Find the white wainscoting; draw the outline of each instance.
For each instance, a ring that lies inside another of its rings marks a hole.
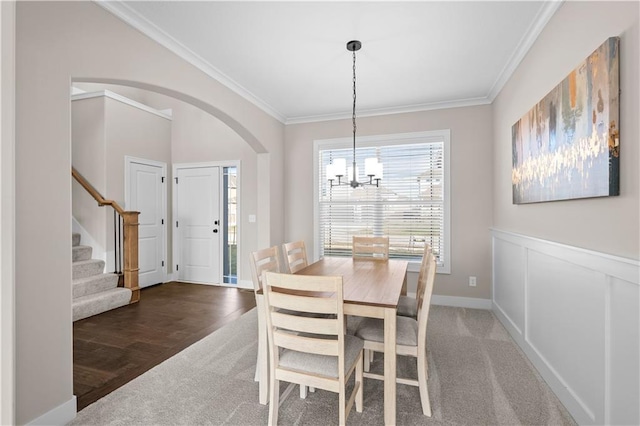
[[[492,233],[493,249],[493,310],[498,317],[578,423],[583,424],[615,424],[640,425],[640,261],[632,260],[493,229]]]

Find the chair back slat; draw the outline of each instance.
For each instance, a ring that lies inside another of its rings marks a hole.
[[[295,311],[322,314],[337,314],[337,308],[335,298],[310,297],[299,295],[287,294],[276,292],[270,292],[270,306],[274,308]]]
[[[365,259],[384,260],[388,260],[389,254],[389,237],[371,237],[353,236],[352,258],[357,259]]]
[[[287,333],[282,331],[274,331],[274,344],[279,347],[296,351],[301,352],[332,356],[338,356],[340,352],[338,340],[321,339]]]
[[[335,318],[311,318],[298,316],[280,312],[271,312],[272,322],[272,326],[280,328],[286,328],[289,330],[302,333],[307,333],[327,335],[337,335],[340,330],[338,322]]]
[[[288,267],[289,272],[293,274],[309,265],[308,262],[305,244],[304,241],[296,241],[292,242],[283,244],[283,252],[284,258]]]

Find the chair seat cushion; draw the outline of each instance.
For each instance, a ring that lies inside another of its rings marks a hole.
[[[418,322],[413,318],[398,316],[397,319],[396,341],[398,345],[409,346],[417,346],[418,328]],[[367,318],[362,320],[357,329],[355,335],[365,340],[370,341],[384,343],[384,319]]]
[[[338,377],[338,357],[300,352],[291,350],[284,350],[280,356],[279,366],[284,368],[336,378]],[[364,343],[362,339],[349,335],[345,335],[345,375],[351,366],[355,363],[363,348]]]
[[[398,305],[397,310],[397,314],[401,316],[416,318],[417,314],[417,301],[415,298],[407,296],[400,296]]]

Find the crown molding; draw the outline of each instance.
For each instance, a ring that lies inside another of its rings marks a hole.
[[[75,101],[99,97],[107,97],[158,116],[171,121],[172,119],[171,110],[160,111],[149,106],[108,90],[100,90],[102,91],[90,92],[84,92],[84,91],[71,95],[71,101]]]
[[[360,118],[395,114],[419,112],[434,110],[474,106],[491,104],[491,100],[486,97],[479,97],[459,100],[438,102],[419,104],[397,107],[382,108],[361,110],[357,112],[357,117]],[[285,125],[347,119],[352,119],[352,111],[339,113],[322,115],[294,117],[290,118],[285,121]]]
[[[498,76],[486,98],[491,102],[495,99],[510,78],[533,45],[549,21],[565,0],[553,0],[545,3],[529,27],[527,32],[520,41],[516,49]]]
[[[283,123],[287,119],[275,109],[206,61],[206,60],[166,33],[150,21],[145,18],[132,8],[120,0],[94,0],[94,2],[126,23],[177,55],[209,76],[256,106],[274,118]]]

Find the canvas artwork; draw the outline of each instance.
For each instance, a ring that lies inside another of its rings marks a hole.
[[[512,174],[513,204],[519,204],[583,198],[619,195],[619,37],[611,37],[599,47],[536,105],[512,126]]]

